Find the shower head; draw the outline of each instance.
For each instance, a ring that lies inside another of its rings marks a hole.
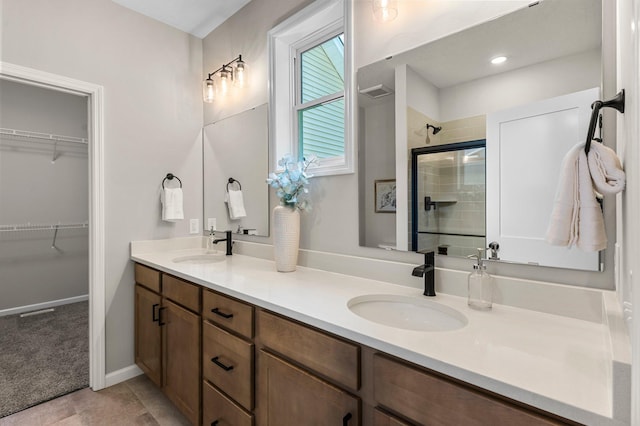
[[[429,128],[433,129],[433,135],[435,135],[441,131],[442,129],[443,128],[439,126],[437,127],[427,123],[426,126],[427,132]]]

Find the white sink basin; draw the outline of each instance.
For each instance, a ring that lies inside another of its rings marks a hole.
[[[188,255],[177,257],[171,260],[175,263],[200,264],[212,263],[224,261],[226,257],[224,253],[205,253],[203,254],[196,254]]]
[[[357,315],[371,321],[388,326],[402,329],[424,331],[449,331],[458,329],[467,325],[468,321],[463,314],[454,309],[425,298],[397,295],[382,295],[366,295],[353,298],[348,303],[349,309]]]

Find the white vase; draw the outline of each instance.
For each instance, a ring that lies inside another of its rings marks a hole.
[[[274,208],[273,213],[274,234],[273,238],[274,248],[274,255],[277,271],[282,272],[291,272],[296,270],[299,245],[300,223],[300,215],[299,210],[279,205]]]

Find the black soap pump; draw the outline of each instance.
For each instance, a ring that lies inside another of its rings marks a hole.
[[[477,263],[473,265],[473,272],[470,273],[468,277],[468,306],[474,309],[481,310],[489,310],[492,308],[493,286],[493,277],[486,272],[486,265],[482,262],[484,261],[483,256],[484,249],[477,248],[478,252],[476,255],[467,256],[470,258],[477,258]]]

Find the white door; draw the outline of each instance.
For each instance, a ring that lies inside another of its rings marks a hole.
[[[552,246],[545,241],[545,235],[553,205],[563,157],[576,144],[585,141],[591,112],[590,104],[600,97],[600,90],[595,88],[508,109],[487,115],[486,165],[487,187],[486,199],[487,219],[487,242],[497,241],[500,246],[499,255],[502,260],[556,267],[596,271],[600,269],[599,252],[583,252],[576,248]]]

